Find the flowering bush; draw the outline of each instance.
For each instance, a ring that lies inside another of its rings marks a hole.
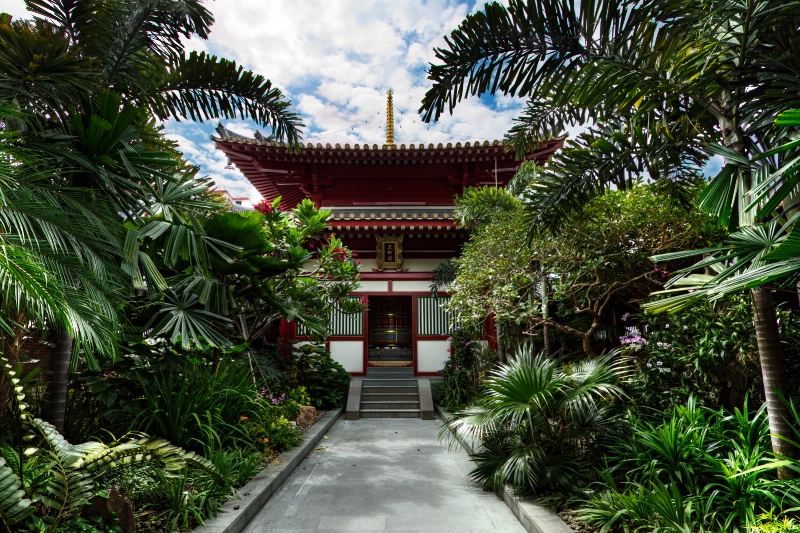
[[[279,205],[280,197],[273,202],[270,202],[266,200],[262,200],[262,201],[254,205],[254,209],[262,214],[266,216],[278,212],[283,211],[283,207]]]
[[[478,395],[480,371],[477,364],[483,349],[475,339],[475,335],[465,328],[456,327],[450,339],[450,349],[451,357],[443,363],[444,367],[440,372],[443,378],[442,382],[438,385],[437,400],[447,409],[452,411],[461,407],[474,399]]]
[[[260,391],[259,396],[277,409],[280,414],[290,420],[296,419],[300,411],[300,407],[310,405],[311,401],[307,389],[303,386],[299,386],[286,392],[273,392],[265,388]]]
[[[634,404],[663,412],[675,405],[685,404],[690,394],[694,395],[699,404],[714,408],[722,406],[732,409],[743,405],[745,395],[749,395],[751,402],[760,402],[763,397],[750,299],[744,295],[713,304],[697,305],[673,315],[642,316],[638,326],[639,332],[629,332],[620,339],[623,352],[631,356],[635,366],[635,376],[630,385],[630,394]],[[778,311],[782,335],[787,341],[784,347],[791,381],[800,363],[794,339],[800,338],[800,325],[797,318],[789,311]]]

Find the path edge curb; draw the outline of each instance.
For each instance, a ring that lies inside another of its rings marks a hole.
[[[533,498],[529,496],[517,497],[507,484],[503,492],[503,500],[526,530],[530,533],[574,533],[573,529],[566,524],[553,510],[539,503]],[[454,438],[469,455],[475,455],[474,446],[460,437],[455,432],[451,432]],[[454,416],[445,410],[437,403],[435,407],[436,412],[443,422]]]
[[[278,464],[271,465],[263,470],[245,485],[238,489],[239,497],[226,502],[214,518],[206,520],[205,525],[196,527],[191,533],[240,533],[250,522],[288,477],[315,447],[338,419],[342,416],[344,408],[330,411],[302,436],[303,444],[282,453],[277,458]]]

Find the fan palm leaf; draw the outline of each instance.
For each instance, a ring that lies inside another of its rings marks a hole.
[[[613,429],[614,415],[607,409],[608,401],[625,396],[617,384],[626,376],[624,364],[610,356],[602,356],[592,361],[577,363],[570,369],[556,360],[534,352],[530,346],[519,348],[515,357],[491,372],[484,382],[485,391],[473,405],[458,413],[455,418],[446,422],[446,427],[462,440],[478,440],[482,445],[474,457],[478,464],[470,475],[488,490],[500,491],[508,482],[519,492],[536,491],[546,488],[558,490],[567,488],[584,477],[586,470],[581,458],[581,450],[587,449],[595,435]]]

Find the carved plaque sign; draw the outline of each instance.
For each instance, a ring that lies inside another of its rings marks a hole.
[[[396,236],[376,236],[377,246],[377,271],[382,271],[392,269],[398,271],[402,271],[403,253],[402,247],[403,235]]]

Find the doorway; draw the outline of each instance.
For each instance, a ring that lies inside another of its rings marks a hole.
[[[379,367],[409,367],[413,365],[412,324],[412,296],[370,296],[369,300],[368,339],[368,366]]]

